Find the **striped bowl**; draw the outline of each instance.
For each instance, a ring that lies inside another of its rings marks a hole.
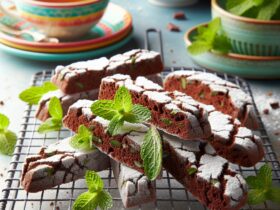
[[[238,16],[232,14],[225,10],[225,6],[226,0],[212,0],[212,17],[220,17],[221,19],[222,25],[230,40],[233,48],[233,52],[239,54],[258,56],[280,56],[280,20],[272,20],[268,21]]]
[[[62,39],[74,39],[79,37],[85,34],[96,24],[97,24],[103,15],[108,4],[109,0],[89,0],[71,1],[53,2],[47,1],[25,0],[16,0],[15,2],[17,10],[18,15],[33,25],[39,30],[51,37],[56,37]]]

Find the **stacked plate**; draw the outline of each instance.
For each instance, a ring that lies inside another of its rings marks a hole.
[[[76,60],[83,57],[83,59],[101,56],[122,46],[128,42],[131,37],[132,27],[132,18],[128,11],[116,4],[110,3],[104,15],[99,23],[91,29],[90,33],[78,40],[72,41],[62,41],[58,43],[42,42],[36,42],[28,35],[16,36],[0,32],[0,49],[18,56],[35,60],[56,61]],[[24,21],[16,21],[5,15],[0,12],[0,22],[13,28],[22,30],[26,29],[35,30],[31,25]]]

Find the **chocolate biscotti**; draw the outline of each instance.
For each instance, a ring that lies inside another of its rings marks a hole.
[[[240,89],[240,87],[230,82],[226,81],[215,75],[210,73],[193,71],[176,71],[169,74],[166,78],[164,82],[164,89],[168,91],[174,91],[176,90],[185,93],[190,96],[199,101],[206,104],[213,105],[217,110],[222,112],[231,116],[235,119],[238,118],[242,125],[253,129],[257,128],[257,120],[252,103],[250,96]]]
[[[155,181],[151,181],[143,174],[137,171],[117,162],[111,159],[111,166],[113,170],[114,176],[115,177],[120,194],[123,204],[125,208],[128,208],[141,205],[146,203],[155,201],[156,199],[156,188]]]
[[[211,135],[211,131],[209,123],[207,119],[208,118],[207,113],[202,106],[190,97],[184,101],[177,101],[173,100],[173,93],[164,91],[162,87],[143,77],[139,77],[134,81],[127,75],[116,74],[115,75],[104,78],[101,83],[99,95],[98,99],[113,99],[116,92],[119,87],[124,85],[130,91],[132,98],[134,104],[140,104],[149,108],[151,111],[152,118],[150,123],[155,125],[160,129],[166,132],[184,139],[208,139]]]
[[[49,102],[52,97],[57,97],[60,101],[63,110],[63,114],[64,116],[67,112],[68,108],[74,103],[80,99],[86,99],[93,100],[97,99],[98,95],[99,89],[93,89],[93,90],[72,94],[66,94],[59,90],[53,91],[47,93],[40,99],[38,107],[35,114],[36,118],[42,121],[43,121],[47,120],[50,116],[48,110],[48,106]]]
[[[171,140],[167,146],[167,154],[164,159],[163,162],[165,169],[170,173],[181,183],[204,205],[211,210],[237,210],[246,204],[247,198],[247,186],[244,178],[233,169],[230,163],[229,163],[223,158],[217,155],[212,147],[205,142],[199,141],[178,142]],[[164,137],[168,139],[170,137]]]
[[[105,58],[105,57],[98,59],[74,63],[67,66],[58,66],[55,71],[55,73],[51,80],[54,84],[58,86],[61,91],[67,94],[71,94],[90,90],[98,88],[103,77],[111,75],[118,73],[131,75],[132,78],[135,78],[140,75],[144,76],[154,74],[160,73],[163,69],[163,65],[160,54],[156,52],[152,51],[145,50],[139,49],[135,49],[137,50],[132,50],[123,54],[119,54],[114,56],[109,59]]]
[[[261,141],[259,137],[254,135],[252,131],[242,126],[238,120],[234,120],[231,116],[227,115],[215,110],[213,106],[209,105],[205,105],[194,100],[189,96],[181,92],[176,91],[170,92],[164,91],[162,87],[143,77],[139,77],[134,81],[127,75],[113,75],[103,79],[100,88],[99,99],[112,99],[119,87],[124,85],[130,92],[134,103],[142,104],[150,109],[152,114],[152,119],[150,123],[154,124],[159,128],[172,135],[177,136],[184,140],[193,139],[203,139],[209,141],[219,155],[234,163],[249,167],[254,165],[263,158],[264,153]]]
[[[70,146],[70,138],[67,138],[58,142],[47,147],[43,147],[37,155],[28,156],[24,163],[22,175],[21,180],[21,184],[27,192],[36,192],[51,188],[55,186],[70,182],[84,177],[86,170],[101,171],[110,168],[110,159],[105,155],[97,150],[97,149],[85,152],[81,151],[77,151]]]

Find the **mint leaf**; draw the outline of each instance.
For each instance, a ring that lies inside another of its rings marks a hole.
[[[123,125],[124,124],[124,120],[122,116],[121,115],[117,115],[115,116],[114,116],[112,120],[110,122],[108,126],[107,132],[112,136],[117,135],[117,134],[119,130]]]
[[[104,184],[102,180],[98,174],[96,172],[92,171],[87,171],[85,176],[86,182],[90,193],[91,192],[96,192],[96,191],[98,192],[103,190]]]
[[[153,126],[152,126],[145,135],[143,144],[141,145],[141,149],[140,154],[143,161],[144,170],[146,175],[150,180],[154,180],[157,178],[161,171],[162,165],[162,142],[161,137],[157,129]]]
[[[98,204],[98,194],[97,192],[93,193],[89,192],[85,192],[80,195],[79,196],[76,200],[73,206],[73,210],[92,210],[97,208]]]
[[[63,117],[63,112],[62,107],[60,101],[57,97],[52,97],[50,100],[48,107],[48,110],[52,118],[58,119],[62,119]]]
[[[277,203],[280,203],[280,189],[278,188],[273,187],[267,191],[266,195],[267,199]]]
[[[148,121],[151,117],[151,113],[149,109],[141,105],[137,104],[134,104],[130,113],[125,113],[123,119],[128,122],[133,123],[140,123]]]
[[[133,107],[132,99],[129,90],[123,86],[117,89],[114,99],[114,105],[115,109],[121,112],[130,112],[132,109],[132,105]]]
[[[0,131],[3,130],[7,129],[10,123],[10,122],[8,117],[0,113]]]
[[[240,15],[242,15],[247,11],[253,7],[259,5],[255,3],[258,3],[253,0],[243,0],[245,1],[238,2],[239,4],[235,3],[237,4],[233,7],[229,9],[230,12],[236,15],[242,16]],[[231,5],[234,3],[228,3]]]
[[[57,90],[58,89],[53,83],[49,82],[46,82],[41,85],[43,86],[32,86],[29,88],[23,91],[19,94],[19,98],[23,101],[31,105],[34,104],[38,104],[38,103],[43,95],[51,91]]]
[[[228,38],[225,34],[224,32],[221,32],[217,34],[213,43],[213,50],[223,54],[229,53],[231,49],[231,44]]]
[[[16,134],[13,132],[9,130],[4,131],[0,132],[0,153],[4,154],[5,155],[12,155],[16,144],[17,138]]]
[[[278,0],[269,0],[269,2],[260,8],[257,16],[257,19],[264,20],[271,20],[274,15],[276,14],[277,10],[278,9],[280,5],[280,1]]]
[[[98,174],[96,172],[92,171],[87,171],[85,176],[86,180],[86,183],[89,189],[89,191],[81,194],[76,200],[73,206],[73,210],[92,210],[97,208],[98,207],[103,210],[108,209],[112,207],[112,198],[110,194],[106,191],[103,189],[104,185],[102,180]]]
[[[114,106],[114,102],[110,100],[100,100],[96,101],[92,104],[91,109],[92,113],[107,120],[111,120],[114,116],[118,114],[118,112],[115,108]]]
[[[188,51],[193,55],[197,55],[208,52],[209,51],[213,48],[212,47],[211,43],[210,43],[203,41],[195,41],[197,42],[193,42],[189,47],[188,45]]]
[[[253,176],[248,176],[246,179],[246,181],[250,188],[257,189],[261,189],[263,188],[263,184],[262,180],[257,177]]]
[[[264,164],[259,170],[257,176],[262,182],[264,188],[270,188],[272,183],[272,171],[269,165],[268,164]]]
[[[92,132],[83,125],[80,125],[78,129],[78,133],[71,138],[70,143],[71,146],[76,149],[85,150],[91,150],[93,148],[92,139],[93,141],[93,136]]]
[[[248,196],[248,204],[254,205],[257,204],[263,203],[266,199],[266,191],[262,189],[253,189],[249,191]]]
[[[58,131],[60,130],[62,126],[62,122],[61,119],[50,118],[48,119],[40,125],[37,131],[40,133],[45,133],[53,131]]]

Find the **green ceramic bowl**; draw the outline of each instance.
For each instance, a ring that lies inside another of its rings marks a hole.
[[[247,78],[262,79],[280,79],[280,68],[279,70],[280,62],[280,56],[253,56],[230,53],[226,55],[221,55],[214,53],[210,52],[194,56],[190,54],[193,60],[198,64],[210,70],[230,74],[236,75]],[[197,27],[195,27],[186,32],[184,39],[187,46],[189,46],[192,42],[194,37],[197,33]]]
[[[221,17],[222,25],[224,29],[229,37],[232,44],[234,53],[247,55],[264,56],[280,56],[280,20],[274,20],[268,21],[260,20],[238,16],[232,14],[225,10],[225,6],[226,0],[212,0],[212,17]]]

